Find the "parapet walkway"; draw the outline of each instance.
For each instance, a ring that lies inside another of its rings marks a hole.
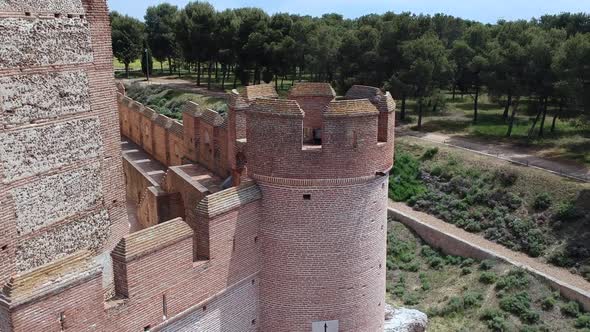
[[[521,267],[544,279],[553,287],[557,289],[567,298],[579,301],[584,306],[586,310],[590,310],[590,283],[580,276],[573,274],[566,269],[547,264],[538,258],[533,258],[525,254],[513,251],[501,245],[485,239],[478,235],[466,231],[423,212],[416,211],[404,204],[390,201],[389,206],[390,216],[412,229],[428,243],[450,254],[465,256],[481,259],[494,258],[502,260],[516,266]]]

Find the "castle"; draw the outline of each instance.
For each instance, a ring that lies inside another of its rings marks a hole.
[[[114,86],[108,12],[105,0],[52,0],[22,1],[0,0],[0,239],[0,331],[336,331],[382,331],[384,319],[388,173],[393,163],[395,104],[391,96],[371,87],[354,86],[340,99],[328,83],[297,83],[286,98],[280,98],[271,85],[250,86],[229,95],[227,117],[189,102],[185,107],[182,123],[167,118],[125,96],[124,88]]]

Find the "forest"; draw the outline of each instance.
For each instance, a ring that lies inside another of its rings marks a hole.
[[[129,65],[140,58],[144,73],[152,73],[154,60],[170,74],[188,73],[195,76],[197,86],[205,83],[208,88],[220,81],[220,89],[271,81],[277,86],[302,80],[329,82],[341,93],[354,84],[378,86],[391,92],[397,101],[402,122],[406,115],[407,102],[412,101],[416,108],[417,128],[421,129],[423,113],[435,111],[444,104],[447,96],[468,96],[472,102],[472,120],[475,125],[478,121],[480,97],[484,94],[501,105],[504,111],[501,115],[506,124],[506,136],[510,136],[518,113],[533,100],[535,107],[531,129],[541,138],[545,132],[555,130],[556,120],[561,117],[574,118],[587,124],[590,118],[590,15],[583,13],[565,13],[518,21],[499,21],[495,24],[484,24],[443,14],[427,15],[388,12],[380,15],[372,14],[349,20],[338,14],[326,14],[320,17],[283,13],[271,15],[258,8],[241,8],[219,11],[207,2],[190,2],[183,8],[164,3],[148,8],[143,21],[115,12],[111,12],[113,51],[116,59],[124,65],[129,76]]]

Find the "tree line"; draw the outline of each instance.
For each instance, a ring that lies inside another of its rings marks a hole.
[[[484,91],[504,106],[503,117],[507,124],[507,136],[511,135],[516,116],[523,101],[534,100],[538,108],[531,132],[538,126],[538,135],[542,137],[548,125],[548,108],[552,109],[551,131],[555,129],[556,118],[564,114],[589,115],[590,104],[590,15],[584,13],[549,15],[527,21],[499,21],[495,24],[484,24],[443,14],[421,15],[388,12],[382,15],[372,14],[348,20],[337,14],[328,14],[318,17],[281,13],[269,15],[259,8],[241,8],[218,11],[207,2],[189,2],[183,9],[166,3],[148,8],[143,21],[111,12],[113,52],[129,73],[129,63],[143,57],[144,70],[151,70],[151,57],[161,64],[167,63],[171,74],[182,69],[195,73],[198,85],[205,78],[210,89],[213,76],[221,80],[221,87],[272,82],[306,80],[331,82],[340,92],[355,84],[373,85],[389,90],[401,103],[401,118],[405,117],[407,99],[416,100],[419,129],[426,108],[438,109],[445,102],[445,92],[471,96],[473,100],[473,123],[478,121],[479,99]]]

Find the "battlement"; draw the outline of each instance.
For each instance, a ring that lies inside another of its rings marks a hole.
[[[347,98],[340,100],[334,98],[333,90],[329,84],[321,83],[303,83],[295,85],[289,96],[295,99],[281,99],[259,98],[251,102],[247,112],[247,146],[248,174],[256,178],[280,177],[284,178],[320,179],[364,177],[379,172],[386,172],[392,167],[394,120],[395,103],[389,94],[384,94],[378,89],[366,87],[353,87]]]

